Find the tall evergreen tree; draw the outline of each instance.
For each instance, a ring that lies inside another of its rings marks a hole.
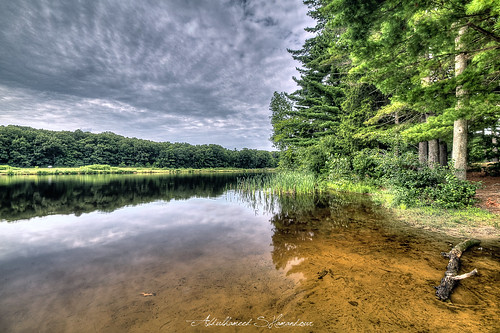
[[[293,122],[296,132],[296,140],[295,145],[299,147],[305,147],[315,144],[319,138],[334,134],[339,122],[340,109],[343,97],[342,84],[342,74],[330,60],[328,49],[329,45],[336,37],[337,33],[325,26],[326,19],[319,10],[321,1],[305,1],[311,8],[309,15],[317,20],[317,25],[306,30],[316,35],[306,40],[301,50],[289,50],[293,58],[301,63],[302,67],[298,69],[300,78],[293,77],[300,89],[289,95],[294,104]]]

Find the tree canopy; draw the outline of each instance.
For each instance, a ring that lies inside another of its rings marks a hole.
[[[330,156],[349,156],[362,149],[375,147],[384,149],[417,151],[416,143],[425,142],[429,150],[419,150],[420,154],[428,154],[432,162],[437,162],[439,153],[444,156],[440,161],[445,164],[448,158],[447,147],[453,147],[453,157],[456,162],[469,154],[473,159],[498,158],[498,131],[500,115],[500,91],[499,87],[500,65],[500,24],[498,20],[500,4],[492,0],[410,1],[382,0],[305,0],[310,9],[309,15],[317,21],[316,27],[308,28],[314,35],[305,42],[302,49],[290,51],[293,58],[301,62],[300,77],[295,79],[299,89],[291,93],[275,93],[270,107],[273,113],[274,143],[280,149],[310,157],[312,150],[324,155],[322,159],[326,162]],[[275,102],[280,99],[287,108],[280,108]],[[482,156],[476,153],[481,150],[486,153]]]
[[[129,138],[109,132],[95,134],[78,130],[73,132],[67,131],[51,131],[10,125],[0,127],[0,163],[18,167],[53,166],[75,167],[96,164],[107,164],[113,166],[158,167],[163,168],[218,168],[222,167],[245,168],[268,168],[277,166],[278,153],[251,149],[230,150],[216,144],[200,145],[192,145],[185,143],[155,142],[136,138]]]

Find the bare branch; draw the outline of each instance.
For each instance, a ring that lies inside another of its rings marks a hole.
[[[500,37],[495,35],[495,34],[480,27],[472,23],[467,23],[467,27],[468,26],[477,31],[489,37],[498,42],[500,42]]]
[[[478,273],[477,269],[474,269],[474,270],[468,273],[467,273],[460,275],[451,277],[452,280],[461,280],[472,276],[478,274]]]

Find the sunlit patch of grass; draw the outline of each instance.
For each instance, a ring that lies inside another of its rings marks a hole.
[[[428,206],[418,207],[412,207],[400,206],[394,207],[392,203],[393,195],[384,191],[382,192],[376,192],[373,196],[375,202],[388,208],[400,219],[413,225],[422,226],[438,229],[469,227],[477,227],[488,226],[496,228],[500,227],[499,222],[500,220],[498,216],[480,208],[474,207],[470,207],[462,209],[445,209]]]
[[[498,234],[498,231],[493,230],[500,228],[500,220],[499,216],[477,207],[469,207],[461,209],[447,209],[429,206],[411,207],[404,205],[395,205],[395,195],[389,191],[385,190],[378,190],[372,193],[372,198],[374,202],[389,209],[392,214],[398,219],[413,226],[440,231],[457,236],[478,237],[483,237],[484,235],[478,234],[478,230],[490,228],[489,232]]]
[[[448,227],[452,228],[459,227],[472,227],[489,226],[499,228],[499,219],[497,215],[475,207],[457,210],[447,210],[429,207],[420,207],[403,210],[399,209],[394,210],[397,216],[405,221],[409,221],[413,224],[428,226],[435,228],[443,228]]]
[[[13,167],[6,165],[0,165],[0,175],[82,175],[105,174],[164,174],[197,173],[210,173],[233,172],[243,172],[247,173],[260,172],[267,172],[267,169],[247,169],[225,168],[216,168],[200,169],[188,168],[176,169],[147,167],[118,167],[107,165],[95,164],[84,166],[71,168],[67,167],[41,168],[37,167],[31,168],[23,168]]]

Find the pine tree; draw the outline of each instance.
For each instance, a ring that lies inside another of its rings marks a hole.
[[[343,74],[339,74],[337,70],[329,61],[328,47],[335,34],[325,29],[320,22],[315,29],[317,35],[307,40],[301,50],[289,50],[294,59],[302,63],[302,68],[298,69],[300,78],[293,77],[300,89],[289,95],[294,104],[294,122],[297,132],[296,146],[303,147],[313,145],[319,138],[334,134],[339,122],[339,114],[343,96],[342,85],[342,78]]]

